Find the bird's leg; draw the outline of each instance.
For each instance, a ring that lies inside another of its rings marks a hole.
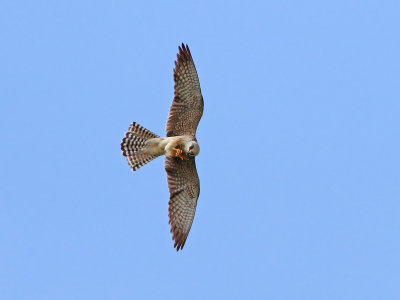
[[[172,141],[168,143],[165,147],[165,152],[167,156],[172,157],[178,157],[182,160],[188,160],[189,158],[185,155],[183,150],[182,149],[182,145],[179,140],[175,140],[177,141]]]
[[[173,154],[175,156],[181,158],[181,160],[188,160],[188,158],[187,157],[183,155],[183,150],[178,148],[179,149],[175,148]]]

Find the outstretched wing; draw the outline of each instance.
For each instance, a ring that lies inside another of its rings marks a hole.
[[[165,157],[165,169],[167,173],[167,178],[170,195],[169,206],[169,223],[171,226],[171,232],[173,235],[174,245],[177,249],[177,251],[183,248],[190,230],[194,217],[198,198],[200,191],[200,184],[197,172],[194,158],[187,160],[182,160],[176,157]]]
[[[174,98],[170,110],[166,128],[166,133],[167,137],[185,135],[195,136],[197,127],[203,113],[203,107],[204,105],[197,73],[189,48],[187,45],[182,44],[177,55],[177,60],[175,61],[174,76],[175,85],[174,88]]]

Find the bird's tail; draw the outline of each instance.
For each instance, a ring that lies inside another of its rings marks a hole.
[[[122,140],[121,145],[122,155],[126,156],[127,160],[133,171],[135,171],[144,165],[151,161],[157,157],[157,155],[152,155],[146,151],[146,142],[150,139],[155,138],[159,138],[159,136],[135,122],[132,122],[129,128],[128,132],[126,132],[125,136]]]

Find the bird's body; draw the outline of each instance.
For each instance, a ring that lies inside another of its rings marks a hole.
[[[200,190],[200,184],[195,163],[195,156],[199,155],[200,149],[196,137],[197,127],[203,113],[203,100],[196,69],[189,48],[182,43],[175,62],[174,77],[175,84],[174,89],[174,99],[171,106],[166,128],[166,137],[161,137],[135,122],[132,123],[121,144],[122,153],[126,158],[133,171],[135,171],[158,156],[165,155],[165,167],[170,194],[169,207],[169,222],[177,250],[183,249],[193,221]]]
[[[164,155],[168,157],[182,157],[183,159],[187,159],[191,155],[197,155],[199,152],[199,147],[196,140],[191,136],[175,136],[173,137],[169,137],[161,138],[161,137],[149,139],[146,143],[142,151],[147,153],[153,156],[159,156]],[[181,150],[182,151],[181,156],[179,155],[179,151],[177,155],[177,150]],[[190,147],[194,145],[193,149],[192,154]]]

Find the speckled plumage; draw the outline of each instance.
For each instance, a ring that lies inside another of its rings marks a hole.
[[[178,250],[182,249],[185,243],[193,222],[194,217],[200,190],[200,184],[196,169],[195,160],[194,158],[187,161],[183,161],[178,158],[170,157],[165,157],[165,169],[167,173],[167,177],[170,195],[169,206],[169,223],[171,226],[171,232],[175,241],[174,247]]]
[[[189,48],[182,44],[177,55],[177,60],[175,61],[174,76],[175,85],[174,88],[174,98],[171,106],[166,128],[166,133],[167,137],[172,136],[190,135],[195,136],[198,124],[203,113],[203,107],[204,105],[197,73]]]
[[[195,157],[199,152],[196,136],[197,127],[203,113],[203,101],[197,72],[188,46],[182,44],[177,55],[174,71],[174,96],[166,126],[166,138],[162,138],[133,121],[121,144],[122,151],[133,171],[135,171],[158,156],[165,155],[165,167],[170,195],[169,206],[169,223],[177,251],[183,248],[192,225],[200,191],[200,185],[195,162]]]

